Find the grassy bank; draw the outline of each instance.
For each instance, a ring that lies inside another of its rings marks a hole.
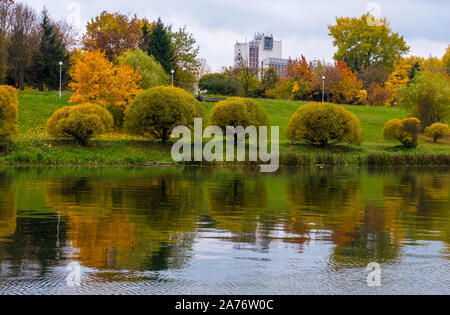
[[[156,163],[171,163],[170,146],[164,146],[156,141],[115,133],[109,134],[92,141],[89,147],[82,147],[66,141],[57,141],[48,137],[45,131],[46,121],[55,110],[66,105],[70,95],[65,94],[60,101],[56,93],[20,92],[19,97],[19,135],[14,152],[9,155],[0,157],[0,163],[18,165],[136,165]],[[381,132],[384,125],[388,120],[396,118],[402,119],[406,117],[407,113],[397,108],[345,106],[360,119],[364,135],[362,146],[341,145],[329,147],[325,149],[303,145],[292,146],[284,135],[291,116],[302,103],[276,100],[258,100],[268,112],[272,126],[280,126],[280,137],[281,163],[287,165],[312,165],[316,164],[357,165],[429,165],[450,164],[450,141],[436,144],[430,139],[422,137],[418,149],[405,149],[397,144],[386,142],[383,138]],[[213,103],[202,103],[208,115],[214,105]]]

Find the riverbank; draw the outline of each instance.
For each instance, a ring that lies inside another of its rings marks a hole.
[[[164,145],[157,141],[116,133],[112,133],[93,140],[87,148],[65,141],[56,140],[47,136],[45,130],[46,121],[56,109],[66,105],[70,95],[66,93],[60,101],[55,93],[20,92],[19,97],[19,136],[12,154],[0,157],[0,164],[16,166],[25,165],[85,166],[130,166],[160,164],[165,165],[174,164],[171,155],[171,147]],[[271,126],[280,126],[280,161],[282,165],[295,166],[328,165],[450,165],[450,140],[436,144],[429,138],[421,137],[419,147],[415,149],[406,149],[395,143],[386,142],[383,138],[381,130],[387,121],[395,118],[402,119],[407,117],[407,113],[397,108],[345,106],[360,119],[364,138],[361,146],[343,145],[331,146],[325,149],[306,145],[291,145],[284,134],[290,118],[302,103],[298,102],[271,100],[258,100],[269,114]],[[215,103],[202,103],[208,116]]]

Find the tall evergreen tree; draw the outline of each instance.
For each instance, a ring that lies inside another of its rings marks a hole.
[[[148,26],[147,23],[145,23],[141,30],[141,38],[140,42],[139,47],[142,51],[144,51],[148,53],[150,48],[150,41],[151,31]]]
[[[418,61],[416,61],[414,65],[412,67],[409,74],[409,78],[410,80],[407,85],[409,86],[412,83],[414,83],[415,78],[418,72],[421,71],[421,67]]]
[[[66,82],[69,68],[69,55],[60,35],[55,26],[50,19],[48,12],[44,7],[42,14],[41,30],[40,47],[34,59],[35,67],[35,84],[41,89],[47,88],[51,90],[56,90],[59,88],[60,72],[59,62],[63,62],[62,73],[63,82]]]
[[[158,62],[162,65],[167,74],[170,74],[171,70],[177,70],[174,45],[173,46],[171,35],[167,28],[164,25],[160,18],[159,18],[157,22],[153,27],[152,31],[149,37],[150,41],[150,46],[148,50],[148,55],[153,55]]]

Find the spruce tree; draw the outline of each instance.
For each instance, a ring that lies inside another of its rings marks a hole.
[[[148,52],[149,55],[153,55],[158,62],[162,65],[167,74],[170,74],[172,70],[176,70],[176,61],[174,48],[171,36],[168,30],[159,18],[157,22],[153,27],[152,31],[149,37],[150,39],[150,46]]]
[[[56,90],[59,89],[60,75],[60,69],[59,62],[63,62],[62,73],[63,82],[67,81],[67,75],[69,67],[69,59],[68,54],[61,37],[51,20],[49,16],[48,11],[44,8],[42,15],[41,30],[40,47],[34,59],[35,67],[35,83],[41,90],[45,88],[52,90]]]
[[[148,23],[145,23],[141,30],[141,40],[139,46],[140,49],[145,52],[149,53],[150,45],[150,38],[151,32],[147,24]]]
[[[414,83],[415,79],[416,76],[419,71],[421,71],[421,67],[419,62],[415,62],[415,63],[412,67],[409,74],[409,78],[410,80],[407,85],[409,86],[412,83]]]

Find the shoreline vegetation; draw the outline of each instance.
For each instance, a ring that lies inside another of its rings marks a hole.
[[[228,162],[214,163],[174,163],[171,157],[171,145],[164,145],[158,141],[131,136],[116,132],[93,139],[86,148],[69,141],[51,139],[46,133],[45,128],[47,120],[55,110],[68,105],[69,93],[65,93],[60,101],[56,92],[19,92],[19,134],[12,153],[0,156],[0,165],[5,166],[163,166],[190,165],[204,166],[223,165],[241,165],[250,166],[258,163],[232,163]],[[382,130],[385,123],[392,119],[402,119],[408,117],[408,113],[399,108],[359,106],[343,106],[354,114],[360,119],[363,133],[363,141],[361,146],[345,145],[335,145],[324,148],[302,144],[291,144],[285,133],[291,116],[304,102],[256,99],[268,113],[271,126],[280,126],[280,166],[318,166],[322,165],[349,166],[450,166],[450,142],[448,138],[436,144],[430,137],[421,136],[418,147],[414,149],[407,149],[383,139]],[[215,103],[202,103],[208,118]]]

